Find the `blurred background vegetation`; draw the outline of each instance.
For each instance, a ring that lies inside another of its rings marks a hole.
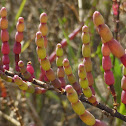
[[[112,10],[113,0],[77,0],[15,0],[0,0],[0,8],[4,6],[7,8],[8,16],[7,15],[9,25],[8,28],[9,34],[10,36],[9,43],[11,50],[12,50],[15,41],[14,37],[16,32],[16,24],[17,20],[20,16],[24,17],[25,23],[24,39],[22,42],[22,52],[20,58],[27,64],[28,61],[31,61],[33,66],[35,70],[35,76],[38,80],[40,73],[40,68],[36,51],[35,39],[35,35],[38,30],[39,23],[39,16],[42,12],[46,12],[48,16],[48,26],[49,30],[48,35],[48,56],[55,50],[56,44],[60,42],[63,38],[67,38],[68,35],[83,22],[89,27],[91,38],[92,52],[93,74],[95,81],[94,87],[96,92],[96,96],[99,102],[106,104],[110,107],[113,107],[113,101],[111,96],[109,90],[104,82],[103,75],[104,72],[102,66],[101,41],[99,36],[96,31],[96,30],[92,21],[92,15],[95,10],[100,11],[104,18],[106,23],[110,28],[115,35],[116,21]],[[9,85],[8,90],[12,97],[16,106],[17,106],[21,115],[26,126],[86,126],[73,111],[68,101],[65,96],[62,96],[53,91],[47,91],[44,95],[29,94],[22,92],[17,88],[13,85]],[[82,43],[81,38],[81,31],[73,40],[69,40],[69,46],[64,49],[64,57],[67,57],[70,61],[74,73],[77,77],[77,66],[82,60],[81,47]],[[113,64],[113,69],[115,80],[115,89],[117,93],[117,99],[119,104],[118,111],[123,114],[126,114],[125,107],[121,102],[120,98],[121,94],[121,90],[122,66],[120,63],[120,61],[111,55],[111,59]],[[122,0],[120,4],[119,32],[118,37],[119,42],[126,48],[126,34],[126,15],[125,0]],[[102,112],[96,108],[91,106],[84,103],[85,107],[98,119],[102,120],[108,123],[109,126],[122,126],[126,125],[126,123],[123,122],[110,116],[106,116],[104,112]],[[1,110],[8,115],[13,118],[15,118],[14,112],[4,103],[2,97],[0,97],[0,110]],[[2,117],[0,117],[0,126],[14,126],[14,124]],[[11,51],[9,56],[10,56],[12,72],[14,67],[14,56],[13,51]],[[57,68],[55,62],[52,65],[52,67],[55,71]],[[2,42],[0,41],[0,47]]]

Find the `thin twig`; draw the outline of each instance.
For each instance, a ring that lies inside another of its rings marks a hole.
[[[13,124],[17,126],[20,126],[20,123],[18,121],[11,117],[7,115],[1,111],[0,112],[0,116],[4,117],[4,118]]]
[[[15,112],[17,120],[20,122],[20,126],[24,126],[24,123],[22,117],[19,112],[19,109],[15,106],[14,101],[12,98],[12,96],[11,96],[9,91],[7,91],[7,93],[9,100],[8,104],[13,111]],[[5,84],[6,84],[6,83],[5,82]]]
[[[38,116],[37,112],[35,108],[29,99],[27,99],[28,105],[30,108],[32,112],[32,114],[38,126],[43,126],[43,124],[41,120],[40,119],[39,114]]]
[[[113,109],[110,108],[105,105],[104,105],[100,103],[98,103],[97,106],[94,107],[96,107],[102,110],[103,110],[111,115],[111,116],[116,117],[126,122],[126,116],[121,114]],[[88,101],[83,95],[80,97],[80,100],[83,102],[85,102],[93,106],[94,105],[89,102]]]

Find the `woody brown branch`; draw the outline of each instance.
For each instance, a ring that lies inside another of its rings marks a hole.
[[[80,98],[81,101],[91,105],[92,106],[99,108],[101,110],[103,110],[113,117],[116,117],[126,122],[126,116],[124,115],[123,115],[115,110],[108,107],[107,106],[100,103],[99,103],[95,106],[88,101],[84,96],[85,95],[81,95]],[[48,89],[46,90],[51,90],[49,89],[54,90],[58,92],[58,90],[57,90],[52,86],[48,86],[50,85],[46,83],[38,80],[37,79],[33,79],[33,82],[31,82],[35,85],[39,85],[38,86]],[[15,74],[9,71],[5,71],[5,73],[8,77],[9,76],[13,77]],[[64,92],[59,91],[59,93],[61,93],[63,95],[67,94]],[[22,79],[24,79],[23,77]]]

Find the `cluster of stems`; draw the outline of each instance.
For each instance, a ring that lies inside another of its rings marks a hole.
[[[93,21],[99,34],[100,34],[103,44],[102,50],[103,56],[102,63],[104,71],[105,69],[104,76],[106,84],[110,86],[110,89],[112,94],[114,98],[114,103],[115,101],[114,105],[117,106],[116,100],[116,96],[115,91],[113,86],[114,82],[114,77],[112,71],[110,70],[112,67],[111,61],[109,56],[110,52],[115,56],[120,59],[120,61],[124,64],[122,65],[126,66],[126,55],[124,49],[119,42],[115,39],[113,37],[112,33],[109,28],[104,22],[104,19],[101,14],[97,11],[95,11],[93,15]]]
[[[47,35],[48,31],[47,22],[47,16],[45,12],[40,15],[40,21],[39,30],[36,34],[35,42],[37,46],[36,50],[40,64],[41,68],[41,83],[43,80],[51,82],[52,86],[54,90],[58,89],[59,93],[66,93],[67,97],[70,102],[73,109],[83,122],[91,126],[107,126],[103,121],[98,120],[88,111],[87,111],[79,98],[79,96],[81,100],[82,94],[82,90],[85,96],[88,103],[97,107],[99,104],[95,96],[95,92],[93,88],[94,81],[92,73],[91,51],[90,42],[90,36],[88,27],[86,25],[82,27],[82,36],[81,36],[83,44],[82,47],[83,63],[79,64],[78,68],[79,84],[76,78],[72,71],[72,67],[71,67],[68,58],[63,59],[63,47],[67,46],[67,41],[65,40],[58,44],[57,45],[52,59],[48,59],[46,50],[47,44]],[[10,73],[9,72],[7,76],[7,70],[9,70],[9,64],[10,60],[8,55],[10,51],[8,42],[9,38],[7,29],[8,25],[8,22],[6,18],[7,14],[6,8],[4,7],[0,10],[1,18],[0,23],[2,44],[1,51],[3,55],[2,62],[0,59],[0,88],[3,92],[2,97],[6,97],[6,91],[2,83],[1,79],[6,80],[4,81],[15,83],[22,91],[31,93],[42,94],[46,92],[47,88],[40,87],[32,85],[33,83],[40,86],[44,86],[40,84],[39,85],[39,81],[35,81],[34,70],[33,66],[29,61],[26,68],[23,61],[19,60],[19,55],[21,52],[21,41],[23,40],[24,22],[23,17],[20,17],[16,26],[17,30],[15,37],[15,41],[13,51],[15,55],[15,69],[18,75]],[[123,90],[122,93],[121,99],[124,104],[126,104],[126,55],[124,50],[117,40],[114,39],[112,34],[109,28],[104,22],[102,15],[97,11],[93,15],[93,21],[99,34],[100,34],[103,43],[102,46],[102,52],[103,56],[102,60],[102,64],[104,71],[104,78],[106,83],[110,88],[112,94],[114,98],[114,106],[117,106],[116,98],[116,94],[114,88],[114,77],[112,71],[111,72],[112,65],[110,57],[110,52],[120,59],[124,66],[124,75],[121,82],[121,86]],[[57,71],[57,78],[51,66],[51,63],[55,58],[56,55],[56,64],[58,68]],[[72,39],[79,32],[80,28],[68,36]],[[65,78],[66,73],[68,81],[72,85],[66,85]]]
[[[8,42],[9,38],[9,34],[7,29],[8,27],[7,12],[6,8],[4,7],[2,7],[0,11],[0,15],[1,17],[0,21],[1,35],[2,44],[1,49],[2,55],[3,53],[2,60],[3,68],[7,70],[9,70],[9,65],[10,61],[9,56],[10,48]]]

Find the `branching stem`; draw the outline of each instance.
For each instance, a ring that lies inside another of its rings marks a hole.
[[[107,112],[109,116],[110,115],[114,117],[116,117],[126,122],[126,116],[124,115],[123,115],[115,110],[110,108],[105,105],[101,104],[103,103],[99,103],[95,106],[94,107],[100,108],[99,109],[106,112],[106,114]],[[37,85],[41,87],[46,88],[48,90],[56,90],[54,91],[61,93],[59,94],[65,95],[66,94],[64,90],[63,91],[62,93],[60,90],[56,89],[51,85],[44,82],[40,81],[36,79],[34,79],[32,83],[35,85]],[[81,95],[80,98],[81,101],[91,105],[92,105],[92,107],[94,105],[90,103],[84,96],[85,95]],[[9,71],[5,71],[5,73],[8,77],[9,76],[13,77],[14,75],[15,74]]]

